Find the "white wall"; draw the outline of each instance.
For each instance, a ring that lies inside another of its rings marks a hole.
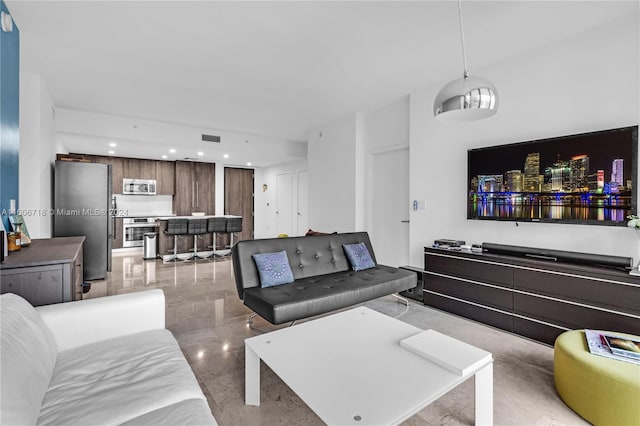
[[[374,193],[376,189],[369,183],[373,182],[374,173],[387,175],[395,172],[391,170],[374,170],[372,156],[376,154],[380,154],[388,151],[401,149],[409,146],[409,96],[407,95],[396,101],[377,109],[365,113],[363,120],[363,137],[365,142],[366,160],[366,180],[365,193],[366,197],[365,204],[365,229],[371,233]],[[397,189],[409,191],[409,187]],[[389,243],[382,240],[382,244]]]
[[[386,174],[395,172],[391,170],[373,170],[371,156],[385,151],[398,149],[409,146],[409,96],[407,95],[391,103],[364,113],[356,113],[314,129],[310,132],[308,141],[309,159],[309,224],[311,229],[326,232],[348,232],[366,230],[371,232],[373,196],[375,189],[370,183],[374,173]],[[408,187],[398,189],[409,191]]]
[[[437,238],[462,239],[472,243],[489,242],[586,252],[638,257],[639,233],[624,227],[530,223],[472,221],[466,219],[467,149],[593,131],[638,124],[640,108],[638,16],[634,15],[541,49],[523,53],[504,62],[471,73],[484,76],[495,84],[500,94],[500,109],[496,116],[479,122],[442,122],[434,120],[432,112],[433,100],[440,86],[411,93],[410,100],[410,189],[411,199],[426,200],[426,211],[411,212],[410,250],[411,264],[423,265],[423,248]]]
[[[293,186],[292,211],[290,212],[294,221],[296,220],[298,200],[298,172],[308,170],[307,160],[302,160],[269,167],[261,168],[255,170],[254,181],[254,210],[255,214],[254,219],[254,235],[256,239],[265,238],[274,238],[280,233],[276,226],[276,194],[277,189],[276,184],[277,176],[284,173],[291,173],[293,177]],[[295,235],[303,235],[307,230],[302,230],[298,229]],[[267,184],[267,190],[263,191],[263,184]],[[304,188],[299,188],[303,190],[309,190]]]
[[[360,113],[356,113],[355,120],[356,118],[355,147],[354,145],[355,153],[355,195],[354,206],[355,216],[354,231],[364,231],[366,228],[366,210],[365,206],[366,200],[366,166],[367,162],[366,153],[366,143],[364,135],[364,114]]]
[[[371,111],[364,113],[364,136],[368,151],[373,152],[380,152],[389,149],[394,149],[405,146],[409,146],[409,96],[405,95],[396,101]]]
[[[48,212],[52,205],[52,165],[55,160],[55,110],[50,94],[44,82],[39,74],[23,72],[20,75],[20,144],[19,169],[19,191],[20,207],[31,238],[50,238],[52,234],[52,219]]]
[[[359,173],[364,174],[364,170],[360,170],[356,160],[356,155],[365,155],[360,151],[363,145],[357,141],[357,132],[363,116],[354,113],[342,119],[311,130],[308,139],[309,197],[309,227],[314,230],[322,232],[350,232],[362,230],[363,218],[356,215],[363,215],[356,194],[362,184],[357,177]],[[358,197],[364,197],[358,193]]]

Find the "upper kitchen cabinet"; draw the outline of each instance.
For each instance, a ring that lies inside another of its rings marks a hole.
[[[57,154],[58,160],[82,162],[93,162],[105,164],[110,164],[112,167],[112,194],[122,194],[123,190],[123,179],[143,179],[156,180],[156,191],[157,195],[173,195],[175,191],[175,163],[171,161],[161,161],[131,158],[107,156],[80,154]]]
[[[84,162],[95,162],[95,157],[97,157],[93,155],[83,154],[72,153],[64,154],[58,153],[56,156],[56,160],[61,161]]]
[[[149,160],[129,158],[123,158],[123,178],[130,179],[156,179],[156,165],[154,160]]]
[[[183,161],[175,161],[175,187],[174,208],[176,215],[190,215],[193,210],[193,200],[194,196],[192,174],[192,163]]]
[[[215,164],[210,163],[194,162],[195,182],[196,186],[195,190],[196,198],[194,205],[198,211],[206,212],[208,214],[215,214]]]
[[[109,164],[111,165],[112,185],[112,194],[122,194],[123,190],[123,159],[119,157],[99,156],[94,156],[94,161],[98,163]]]
[[[215,214],[215,164],[199,162],[175,161],[175,189],[174,206],[177,215],[191,215],[192,212],[203,212],[207,214]]]
[[[156,187],[157,195],[174,195],[175,179],[175,163],[171,161],[155,161],[156,169],[156,181],[157,179]]]

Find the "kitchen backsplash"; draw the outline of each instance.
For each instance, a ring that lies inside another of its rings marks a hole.
[[[116,194],[115,196],[117,205],[116,206],[118,216],[126,217],[127,216],[143,216],[147,217],[171,215],[173,210],[172,205],[172,195],[158,195],[154,196],[146,195],[126,195]]]

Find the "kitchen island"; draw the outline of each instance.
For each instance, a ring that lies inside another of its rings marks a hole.
[[[167,225],[169,219],[185,219],[189,220],[200,219],[223,218],[227,219],[232,218],[242,219],[242,216],[230,215],[206,215],[200,216],[191,215],[187,216],[165,216],[156,218],[158,237],[158,255],[164,260],[168,260],[173,252],[174,238],[172,235],[166,235]],[[193,249],[194,246],[193,235],[184,235],[178,237],[178,243],[177,248],[178,258],[186,260],[193,254],[188,251]],[[198,236],[198,252],[199,256],[205,257],[213,255],[213,237],[212,233],[206,233]],[[217,234],[216,248],[223,247],[223,250],[216,250],[216,254],[225,254],[229,252],[226,246],[229,239],[226,232],[220,231]]]

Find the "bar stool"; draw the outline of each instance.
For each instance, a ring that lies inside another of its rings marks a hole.
[[[164,232],[164,234],[169,236],[174,235],[174,242],[173,253],[170,259],[166,260],[175,262],[175,261],[179,260],[177,256],[177,244],[178,236],[187,234],[188,226],[188,219],[167,219],[167,228]]]
[[[197,260],[197,258],[206,258],[204,257],[198,256],[197,241],[200,235],[207,233],[207,225],[208,219],[204,218],[200,219],[187,219],[188,224],[187,235],[193,235],[194,246],[193,247],[193,259]]]
[[[226,232],[227,218],[225,217],[212,217],[208,219],[207,231],[212,234],[213,242],[211,247],[213,251],[212,257],[216,255],[217,232]]]
[[[233,247],[235,243],[234,240],[234,235],[237,233],[242,232],[242,217],[236,217],[227,217],[226,232],[230,234],[231,238],[230,247]]]

